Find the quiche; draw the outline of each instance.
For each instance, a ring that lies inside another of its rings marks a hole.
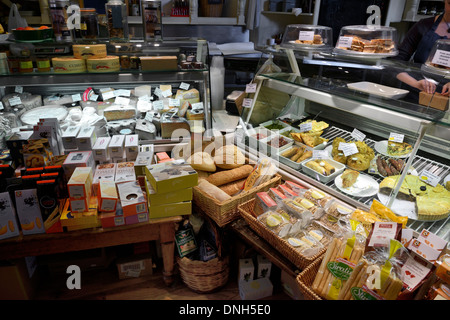
[[[359,175],[359,172],[351,169],[346,169],[341,176],[342,181],[342,185],[344,188],[348,188],[352,186],[356,181]]]
[[[409,144],[405,142],[400,143],[398,142],[388,141],[387,147],[387,151],[388,155],[395,156],[401,156],[409,154],[412,150],[412,146]]]

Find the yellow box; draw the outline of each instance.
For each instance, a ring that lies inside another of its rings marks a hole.
[[[153,188],[158,193],[164,193],[171,192],[182,189],[194,187],[198,184],[198,173],[188,164],[182,160],[173,160],[175,161],[170,161],[147,166],[146,169],[146,176]]]
[[[193,199],[193,193],[192,188],[188,188],[182,189],[176,191],[164,193],[157,193],[153,188],[147,180],[146,185],[146,192],[149,206],[156,206],[166,204],[179,202],[190,201]]]
[[[76,200],[80,199],[87,198],[91,195],[93,178],[93,171],[91,167],[77,167],[72,174],[67,184],[68,188],[69,198]]]
[[[192,212],[192,205],[191,201],[185,201],[187,202],[182,202],[166,204],[164,205],[154,206],[150,206],[149,209],[149,218],[158,218],[174,216],[181,215],[190,215]]]
[[[99,181],[98,198],[98,212],[108,212],[115,211],[117,204],[118,200],[118,196],[115,182],[111,181]]]
[[[98,216],[97,202],[94,196],[89,205],[89,210],[85,212],[79,213],[73,213],[69,207],[70,201],[66,201],[60,220],[63,227],[82,226],[88,225],[89,226],[100,226],[101,222]]]

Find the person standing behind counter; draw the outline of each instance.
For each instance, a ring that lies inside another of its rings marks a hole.
[[[434,17],[426,18],[419,21],[408,31],[404,39],[398,48],[399,52],[395,59],[406,61],[410,61],[412,57],[413,62],[421,64],[425,63],[435,42],[440,39],[448,39],[450,36],[450,0],[445,0],[445,7],[444,14]],[[420,91],[424,91],[431,94],[436,91],[436,85],[434,82],[423,79],[417,79],[406,72],[397,73],[397,79],[412,87],[416,88]],[[441,94],[446,95],[450,95],[450,82],[442,86]]]

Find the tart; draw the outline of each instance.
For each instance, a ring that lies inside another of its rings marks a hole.
[[[388,141],[387,150],[388,155],[395,156],[402,156],[408,154],[412,151],[412,146],[409,144],[404,142],[400,143],[398,142]]]

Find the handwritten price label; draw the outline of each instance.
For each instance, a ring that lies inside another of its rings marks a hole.
[[[366,135],[357,129],[356,128],[352,131],[351,135],[353,138],[359,141],[363,141],[365,139]]]
[[[420,180],[421,180],[430,185],[434,187],[439,183],[440,179],[440,177],[426,170],[424,170],[420,176]]]
[[[306,122],[308,123],[304,123],[300,124],[300,131],[302,132],[311,131],[312,129],[312,123],[310,122]]]
[[[404,139],[404,135],[402,134],[394,133],[390,133],[389,141],[395,142],[402,143]]]
[[[254,83],[251,83],[246,85],[246,89],[245,92],[248,93],[255,93],[256,91],[256,87],[258,86]]]
[[[349,156],[358,153],[358,150],[355,144],[356,143],[345,143],[341,142],[340,144],[339,142],[338,150],[344,151],[343,152],[345,156]]]

